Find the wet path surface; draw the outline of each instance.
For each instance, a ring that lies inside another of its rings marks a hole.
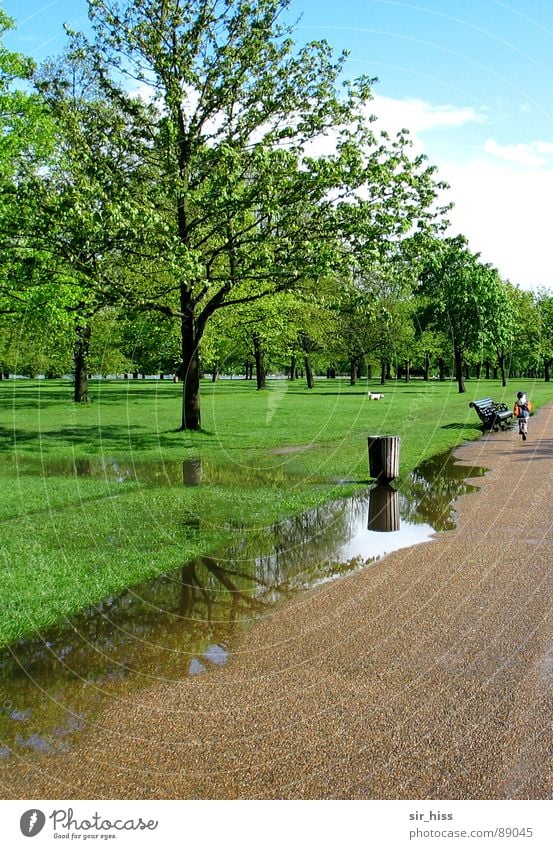
[[[124,691],[136,693],[156,680],[176,681],[226,665],[242,627],[298,593],[364,567],[392,551],[431,539],[435,530],[454,527],[454,499],[477,488],[466,481],[466,475],[481,476],[486,469],[461,467],[450,452],[425,462],[395,488],[376,485],[350,499],[337,500],[276,525],[268,534],[250,533],[215,555],[184,563],[179,568],[113,596],[36,639],[21,641],[0,652],[0,760],[5,761],[31,753],[54,754],[71,750],[103,710]],[[43,467],[45,475],[109,476],[112,480],[140,480],[158,485],[164,480],[199,486],[202,480],[224,480],[224,472],[197,461],[171,464],[134,464],[112,461],[55,462]],[[20,464],[20,474],[36,472],[36,463]],[[275,543],[271,550],[264,537]]]
[[[529,442],[521,444],[515,432],[494,433],[456,452],[465,463],[493,470],[478,481],[480,491],[458,502],[458,525],[429,544],[402,549],[337,581],[327,581],[270,609],[237,640],[228,664],[216,664],[223,657],[217,649],[203,674],[167,680],[163,675],[138,689],[119,681],[108,709],[100,710],[76,745],[56,754],[18,753],[4,764],[5,793],[26,798],[551,798],[553,791],[552,753],[553,545],[553,414],[551,406],[532,419]]]

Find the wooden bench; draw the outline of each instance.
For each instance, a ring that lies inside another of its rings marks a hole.
[[[514,413],[503,403],[496,403],[490,398],[485,398],[480,400],[470,402],[468,406],[475,409],[482,423],[484,429],[490,429],[497,430],[501,428],[504,430],[512,417]]]

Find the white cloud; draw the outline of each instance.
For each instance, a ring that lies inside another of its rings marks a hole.
[[[553,287],[553,269],[550,256],[550,199],[553,195],[553,172],[534,168],[521,169],[515,165],[491,161],[481,158],[465,164],[440,163],[440,173],[452,187],[448,194],[455,205],[449,216],[453,233],[461,232],[468,237],[471,250],[482,253],[482,260],[496,266],[504,277],[524,288],[539,286]]]
[[[419,134],[440,128],[458,128],[470,123],[487,123],[487,117],[484,111],[478,111],[471,107],[457,107],[445,104],[439,105],[434,105],[418,99],[406,99],[398,100],[377,95],[368,105],[368,112],[377,115],[378,125],[394,133],[404,128],[408,129],[414,144],[420,149],[424,149],[425,145]]]
[[[493,156],[516,164],[522,166],[532,168],[546,166],[553,157],[553,143],[539,141],[535,141],[530,143],[501,145],[492,139],[487,139],[484,145],[485,151]]]
[[[140,99],[145,103],[154,103],[158,97],[158,94],[155,87],[145,82],[140,82],[130,89],[128,93],[131,97]]]
[[[553,267],[550,256],[550,208],[553,195],[553,142],[536,141],[520,144],[502,144],[491,138],[479,142],[474,127],[473,141],[468,149],[465,134],[459,138],[458,130],[468,124],[481,125],[489,122],[485,110],[445,105],[435,105],[419,100],[398,100],[376,96],[370,105],[379,120],[377,124],[393,132],[405,127],[409,130],[416,151],[425,151],[430,164],[437,165],[439,177],[451,185],[444,199],[455,204],[449,215],[452,235],[461,233],[468,237],[471,250],[480,253],[482,260],[496,266],[504,278],[524,288],[543,286],[553,289]],[[440,145],[433,154],[433,130],[440,130]]]
[[[458,107],[445,104],[435,105],[419,100],[408,99],[398,100],[377,95],[367,106],[367,114],[377,115],[375,130],[385,129],[394,134],[404,128],[408,129],[416,152],[426,152],[430,164],[438,166],[438,176],[451,184],[445,199],[456,204],[449,214],[452,234],[462,233],[468,237],[471,250],[481,253],[482,260],[497,267],[504,278],[524,288],[546,286],[553,289],[553,265],[550,259],[550,200],[553,194],[553,142],[537,141],[521,144],[501,144],[492,138],[472,143],[468,150],[465,137],[459,138],[457,131],[466,125],[482,125],[488,122],[487,112],[469,107]],[[335,134],[329,133],[328,137],[319,139],[309,149],[311,155],[329,154],[336,143]],[[447,154],[432,152],[433,130],[440,130],[440,152],[444,149],[444,133],[447,140]],[[151,89],[145,85],[139,94],[146,99],[151,98]]]

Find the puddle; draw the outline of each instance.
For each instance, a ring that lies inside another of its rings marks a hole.
[[[116,698],[130,698],[154,680],[175,680],[198,675],[226,664],[237,630],[276,603],[294,594],[370,564],[391,551],[430,539],[434,531],[454,527],[454,499],[478,488],[466,482],[466,476],[477,477],[486,471],[456,465],[450,452],[420,465],[405,481],[397,481],[397,487],[373,487],[349,499],[334,501],[269,528],[239,535],[217,556],[201,557],[163,575],[108,598],[59,627],[42,634],[41,638],[14,644],[0,653],[0,760],[32,751],[57,753],[71,747],[76,735],[85,735],[88,724]],[[205,465],[194,461],[196,466],[179,464],[179,482],[193,486],[203,480]]]
[[[405,498],[401,517],[407,521],[428,521],[437,530],[452,530],[455,526],[455,500],[461,496],[478,490],[477,486],[467,483],[467,479],[481,477],[487,472],[487,468],[462,465],[456,462],[452,450],[429,459],[418,466],[405,481],[401,482],[398,487]]]
[[[184,460],[135,460],[132,456],[120,458],[105,456],[90,458],[45,459],[41,460],[25,456],[15,459],[8,457],[0,458],[0,475],[54,477],[72,477],[104,480],[109,483],[122,484],[133,482],[149,485],[164,486],[171,485],[186,486],[211,485],[266,486],[304,484],[304,478],[299,475],[295,477],[285,468],[261,468],[251,463],[220,465],[197,457]],[[311,478],[313,482],[329,483],[327,477]]]

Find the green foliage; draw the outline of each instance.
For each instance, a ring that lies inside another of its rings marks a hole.
[[[470,252],[463,236],[432,242],[421,277],[421,293],[434,326],[441,329],[446,328],[450,336],[454,353],[456,373],[460,392],[464,391],[461,369],[463,356],[469,351],[480,357],[486,348],[492,347],[502,358],[510,347],[513,336],[513,307],[506,287],[495,269],[480,262],[478,256]]]
[[[115,323],[118,332],[120,349],[129,364],[123,371],[138,371],[144,374],[171,373],[176,371],[180,361],[180,349],[178,331],[174,324],[158,312],[140,312],[135,315],[123,315],[119,313],[119,321]]]
[[[96,35],[93,45],[76,38],[74,51],[89,58],[94,84],[103,96],[95,98],[93,116],[77,114],[79,128],[84,120],[86,128],[70,138],[78,150],[77,163],[88,162],[82,140],[101,135],[97,120],[98,103],[121,116],[130,145],[125,156],[104,139],[88,160],[99,173],[109,164],[114,185],[127,185],[129,164],[140,193],[138,218],[110,186],[101,208],[104,230],[115,232],[111,206],[118,211],[122,231],[139,237],[142,252],[155,261],[156,274],[122,274],[111,288],[129,304],[173,316],[181,324],[183,369],[187,377],[183,426],[199,427],[197,351],[207,325],[217,311],[284,292],[300,291],[333,274],[343,277],[376,256],[393,252],[398,240],[414,228],[427,228],[437,215],[432,207],[437,191],[433,170],[421,159],[409,158],[409,142],[402,134],[392,141],[384,134],[377,138],[364,116],[370,96],[370,79],[340,84],[344,56],[334,60],[328,45],[321,40],[297,49],[292,40],[292,29],[281,23],[287,0],[184,0],[127,0],[116,7],[92,0],[89,6]],[[69,208],[92,216],[85,229],[94,233],[95,196],[99,190],[97,177],[90,195],[82,181],[73,182]],[[133,95],[123,82],[129,77],[152,93],[148,104]],[[102,279],[92,285],[106,294]]]
[[[521,308],[517,316],[516,333],[516,345],[519,352],[527,351],[527,360],[530,354],[534,361],[532,365],[536,364],[536,354],[546,362],[553,360],[553,295],[548,291],[541,290],[531,304],[527,299],[525,304],[526,309],[524,314]],[[522,306],[520,297],[517,302]]]

